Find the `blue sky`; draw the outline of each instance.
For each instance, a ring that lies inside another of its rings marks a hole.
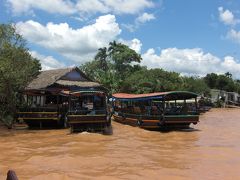
[[[240,78],[240,1],[234,0],[203,0],[199,1],[187,0],[178,1],[174,0],[102,0],[53,0],[49,1],[41,0],[1,0],[0,13],[1,24],[11,22],[16,23],[17,30],[27,40],[30,53],[35,57],[41,60],[43,70],[71,66],[77,66],[92,59],[96,53],[98,48],[107,46],[110,41],[116,40],[128,45],[142,55],[143,59],[141,63],[149,68],[162,68],[169,71],[176,71],[184,75],[190,75],[203,76],[210,72],[220,73],[231,72],[235,78]]]

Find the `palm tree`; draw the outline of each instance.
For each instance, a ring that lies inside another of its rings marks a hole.
[[[229,78],[232,78],[232,74],[230,72],[226,72],[228,73],[225,73],[225,76]]]
[[[107,48],[105,47],[101,48],[100,49],[99,47],[98,52],[95,57],[94,59],[99,62],[100,66],[100,69],[103,69],[101,70],[106,71],[108,69],[107,56],[108,56],[107,53]]]

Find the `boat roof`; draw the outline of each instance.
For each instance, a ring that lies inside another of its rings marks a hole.
[[[156,99],[169,101],[170,100],[180,100],[196,98],[199,95],[197,94],[192,92],[186,91],[171,91],[167,92],[159,92],[144,94],[136,94],[118,93],[111,95],[116,99],[124,101],[135,100],[147,100]]]
[[[60,93],[61,95],[66,96],[71,96],[69,95],[74,96],[78,96],[86,94],[105,94],[105,93],[104,91],[96,90],[84,90],[76,91],[62,90]]]

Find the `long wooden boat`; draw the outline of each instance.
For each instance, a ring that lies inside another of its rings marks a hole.
[[[145,94],[129,94],[121,93],[113,94],[113,105],[114,109],[113,118],[116,121],[121,123],[146,129],[151,129],[176,128],[184,128],[189,127],[190,124],[197,124],[199,121],[199,115],[197,111],[197,94],[191,92],[183,91],[174,91],[170,92],[164,92]]]

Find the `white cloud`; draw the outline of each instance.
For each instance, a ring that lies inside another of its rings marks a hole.
[[[72,14],[76,12],[75,5],[69,0],[28,0],[20,0],[22,1],[16,0],[7,0],[7,2],[11,5],[12,9],[12,10],[15,14],[28,13],[28,12],[34,10],[32,9],[37,9],[45,11],[51,13],[56,13],[68,15],[66,14]]]
[[[131,43],[129,47],[134,50],[138,53],[142,52],[141,51],[141,47],[142,45],[141,41],[135,38],[132,40],[131,39]]]
[[[103,13],[107,13],[111,11],[112,10],[101,1],[97,0],[79,0],[76,5],[76,9],[80,12],[89,13],[89,14],[98,12]]]
[[[219,7],[218,9],[219,13],[219,17],[220,21],[222,21],[224,24],[233,26],[239,23],[240,23],[240,19],[235,18],[232,12],[229,10],[228,9],[224,10],[223,7]],[[235,30],[231,28],[231,29],[228,30],[226,37],[227,39],[232,40],[232,41],[240,44],[240,31]]]
[[[34,51],[30,51],[30,54],[35,58],[39,59],[42,67],[42,70],[47,70],[54,69],[63,68],[67,66],[65,64],[60,62],[51,56],[47,56],[37,53],[39,52]]]
[[[74,4],[72,1],[68,0],[47,0],[49,1],[43,0],[7,0],[7,1],[10,5],[12,7],[12,11],[16,14],[25,13],[27,13],[36,9],[45,11],[49,13],[56,13],[68,15],[71,14],[77,14],[75,13],[81,14],[88,13],[86,14],[99,13],[104,13],[127,14],[134,14],[138,13],[146,8],[150,8],[154,6],[154,3],[150,0],[87,0],[89,1],[83,0],[77,0]]]
[[[154,49],[150,49],[142,55],[143,59],[142,64],[150,68],[162,68],[169,71],[173,71],[181,73],[183,75],[192,75],[203,76],[210,72],[219,73],[231,72],[235,77],[239,78],[240,67],[240,63],[237,62],[234,58],[230,56],[226,56],[223,60],[209,53],[204,53],[202,49],[198,48],[188,49],[166,48],[168,49],[163,49],[159,56],[155,53]]]
[[[107,6],[114,12],[120,14],[135,14],[145,9],[146,8],[150,8],[154,6],[154,3],[152,1],[148,0],[103,0],[103,1],[106,5]]]
[[[54,24],[50,22],[45,26],[37,22],[31,20],[24,22],[20,22],[16,24],[17,30],[29,41],[55,51],[64,56],[69,58],[74,61],[79,63],[83,63],[91,59],[85,59],[88,58],[92,58],[96,52],[98,48],[100,48],[108,45],[109,42],[115,40],[117,36],[121,33],[121,30],[116,22],[115,15],[106,15],[98,17],[95,23],[78,29],[74,29],[70,27],[67,23]]]
[[[139,15],[135,20],[133,24],[122,24],[120,25],[128,30],[128,31],[133,32],[140,27],[140,26],[149,21],[156,19],[156,17],[152,14],[146,13],[142,13],[144,14]]]
[[[137,24],[126,24],[124,23],[120,25],[122,26],[122,27],[126,29],[130,32],[133,32],[139,27],[135,25]]]
[[[130,46],[128,47],[134,50],[138,53],[142,52],[141,51],[141,48],[142,44],[140,40],[135,38],[131,40],[126,40],[120,39],[118,40],[119,42],[124,44],[128,46]]]
[[[223,7],[219,7],[218,9],[219,13],[219,17],[220,21],[222,21],[224,24],[229,25],[235,25],[240,22],[239,20],[234,17],[233,13],[229,10],[228,9],[224,10]]]
[[[235,77],[240,78],[239,71],[240,73],[240,63],[235,59],[233,58],[235,57],[230,56],[226,56],[221,64],[225,74],[225,72],[231,72],[234,76]]]
[[[240,31],[237,31],[233,29],[231,29],[227,34],[227,38],[235,42],[240,44]]]
[[[144,23],[155,19],[155,16],[152,14],[147,13],[143,13],[143,14],[137,17],[136,22],[139,23]]]

